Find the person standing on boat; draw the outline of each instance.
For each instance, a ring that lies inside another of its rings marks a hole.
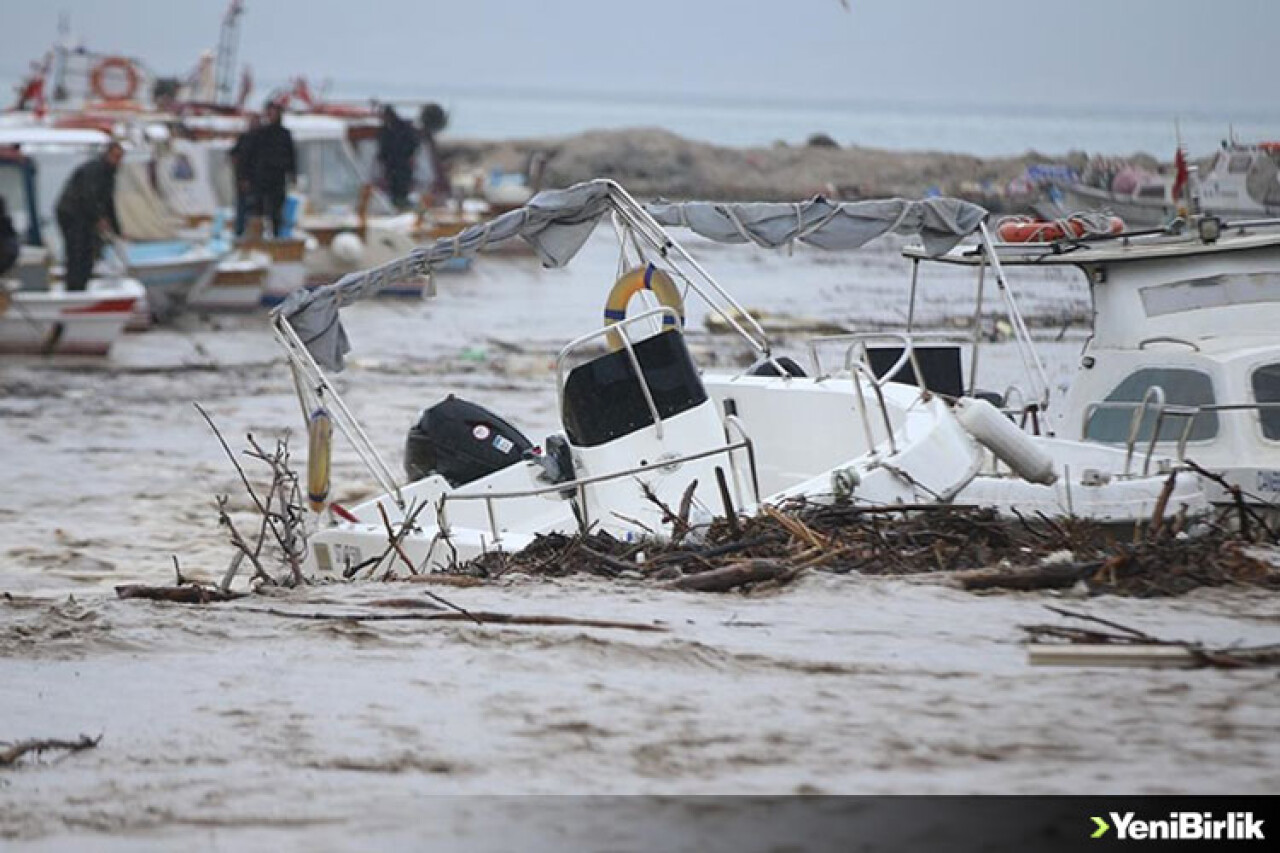
[[[236,189],[235,234],[237,238],[243,236],[250,211],[256,207],[252,196],[253,152],[254,138],[261,125],[261,121],[257,115],[251,115],[246,130],[239,135],[229,153],[232,163]]]
[[[283,109],[278,102],[269,102],[266,108],[265,122],[253,134],[249,160],[250,188],[256,214],[271,219],[274,237],[278,238],[283,235],[284,204],[288,186],[297,176],[295,147],[291,133],[283,124]]]
[[[413,175],[413,159],[419,144],[417,134],[409,123],[400,118],[392,106],[386,104],[382,111],[382,125],[379,132],[377,158],[382,166],[392,203],[399,209],[407,208]]]
[[[112,141],[103,154],[81,165],[74,170],[61,191],[56,207],[56,215],[63,239],[65,262],[65,288],[70,291],[84,291],[92,274],[95,260],[101,251],[103,238],[112,235],[119,236],[121,231],[115,208],[114,195],[116,171],[124,153],[121,144]]]

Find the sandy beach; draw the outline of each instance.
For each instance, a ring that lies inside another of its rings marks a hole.
[[[1224,645],[1280,642],[1280,611],[1273,593],[1209,588],[1178,599],[1088,599],[1044,593],[973,595],[931,581],[809,574],[787,588],[755,596],[684,593],[640,581],[512,577],[472,589],[413,583],[332,583],[198,607],[116,600],[116,583],[170,583],[176,554],[186,576],[216,581],[232,554],[214,508],[215,495],[229,494],[237,522],[252,525],[251,507],[220,447],[190,403],[200,402],[237,447],[246,431],[267,441],[301,426],[287,371],[261,316],[184,319],[178,327],[127,338],[108,362],[17,359],[0,366],[0,440],[8,488],[0,496],[0,738],[103,736],[95,750],[27,762],[0,775],[0,839],[32,849],[163,849],[180,842],[238,849],[325,848],[355,842],[396,849],[464,836],[487,850],[507,843],[492,816],[528,811],[517,799],[477,812],[475,800],[426,799],[431,794],[1158,793],[1266,793],[1280,785],[1275,672],[1043,668],[1029,666],[1019,625],[1056,619],[1043,605],[1061,603],[1165,637]],[[537,440],[556,426],[551,361],[566,339],[594,327],[617,260],[611,235],[600,232],[567,270],[545,271],[523,258],[485,258],[470,273],[440,277],[433,301],[373,301],[348,311],[354,353],[339,383],[378,446],[397,467],[405,430],[421,409],[453,390],[505,415]],[[851,259],[799,248],[794,256],[693,242],[695,254],[749,306],[850,325],[900,322],[908,271],[890,240]],[[427,601],[429,590],[469,609],[637,622],[660,630],[307,620],[271,613],[343,613],[391,598]],[[1041,327],[1052,380],[1065,383],[1084,337],[1085,284],[1061,272],[1020,277],[1023,312]],[[929,281],[929,321],[943,322],[967,296],[967,276],[940,270]],[[703,367],[734,365],[744,356],[693,315],[690,344]],[[349,446],[335,447],[335,496],[349,502],[372,492]],[[535,822],[551,840],[592,825],[548,810]],[[994,364],[1017,380],[1016,359],[995,357]],[[801,358],[800,340],[783,337],[780,349]]]

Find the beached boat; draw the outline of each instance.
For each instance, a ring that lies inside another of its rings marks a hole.
[[[22,243],[16,266],[0,284],[0,353],[106,355],[137,307],[146,304],[145,291],[138,282],[122,277],[94,278],[84,292],[67,292],[51,286],[49,253],[42,240],[46,225],[40,214],[37,172],[34,162],[16,147],[0,148],[0,189]]]
[[[260,307],[270,280],[272,261],[267,253],[239,248],[220,259],[211,278],[193,289],[187,301],[188,306],[195,310],[209,312],[238,312],[255,310]]]
[[[136,239],[117,240],[106,246],[94,272],[99,278],[128,277],[139,281],[147,291],[146,305],[152,319],[167,319],[179,311],[192,290],[211,279],[221,254],[199,240],[167,239],[177,233],[166,220],[167,212],[145,176],[149,151],[131,146],[117,174],[116,207],[125,234]],[[38,232],[41,243],[57,254],[61,249],[54,206],[66,180],[77,166],[101,152],[113,137],[99,130],[28,126],[0,127],[0,146],[26,158],[35,165]],[[148,318],[139,315],[133,327],[145,327]],[[55,279],[60,276],[61,267],[50,270]]]
[[[1206,170],[1194,173],[1192,192],[1197,195],[1200,211],[1226,219],[1251,219],[1280,216],[1280,143],[1263,143],[1254,145],[1232,142],[1223,144]],[[1176,177],[1146,173],[1131,168],[1107,177],[1102,186],[1083,179],[1052,182],[1062,199],[1041,209],[1050,219],[1080,211],[1108,211],[1120,217],[1130,226],[1136,228],[1158,227],[1180,215],[1188,206],[1174,195]]]
[[[668,507],[686,505],[696,521],[798,497],[891,506],[957,501],[977,478],[999,481],[988,505],[1014,506],[1037,493],[1009,486],[1008,465],[1046,483],[1053,471],[1033,472],[1024,451],[1032,439],[1023,436],[983,401],[968,400],[974,416],[956,410],[945,395],[874,373],[862,360],[847,357],[842,370],[810,377],[774,353],[765,331],[621,186],[603,180],[537,196],[529,205],[384,266],[289,298],[274,316],[274,329],[291,362],[312,435],[310,494],[316,509],[327,504],[326,434],[334,423],[353,444],[384,494],[354,507],[329,506],[332,524],[311,537],[308,556],[321,569],[348,569],[400,557],[388,544],[388,530],[398,526],[397,547],[416,568],[440,568],[497,548],[519,550],[540,534],[596,529],[624,538],[663,535]],[[341,367],[347,343],[338,308],[408,275],[427,274],[433,265],[518,236],[529,242],[546,265],[566,264],[606,214],[618,230],[625,272],[607,297],[604,326],[567,343],[556,360],[556,390],[563,429],[537,446],[500,417],[452,397],[429,409],[410,433],[406,452],[407,484],[399,483],[324,373]],[[831,245],[857,245],[891,230],[922,234],[934,251],[946,251],[977,225],[986,211],[956,200],[938,199],[787,208],[771,222],[798,231],[774,234],[782,241],[821,230]],[[699,297],[759,355],[755,365],[735,376],[700,374],[683,342],[684,293]],[[657,299],[657,307],[627,318],[627,303],[640,292]],[[908,338],[897,354],[895,372],[918,359]],[[1153,503],[1165,478],[1148,477],[1139,487]],[[1174,497],[1197,509],[1192,477]],[[979,437],[995,448],[1005,470],[994,471]]]
[[[117,271],[140,282],[146,290],[148,307],[153,321],[164,322],[182,312],[190,295],[206,286],[213,280],[223,253],[214,245],[181,240],[145,242],[119,241],[104,249],[104,259],[98,266],[102,273],[111,273],[113,265],[117,265]]]
[[[1254,502],[1272,503],[1280,499],[1280,344],[1275,331],[1280,322],[1280,219],[1227,223],[1212,217],[1199,217],[1184,230],[1037,244],[996,244],[992,250],[1002,266],[1067,266],[1077,268],[1088,281],[1093,305],[1094,327],[1055,423],[1060,436],[1106,445],[1123,452],[1132,470],[1150,470],[1159,454],[1192,461],[1220,476]],[[963,249],[936,260],[984,267],[984,254]],[[1229,503],[1234,498],[1221,483],[1208,484],[1214,502]]]
[[[0,353],[47,355],[107,355],[133,315],[136,304],[146,298],[141,285],[129,279],[105,280],[93,279],[83,292],[21,290],[7,286],[14,282],[0,281]]]

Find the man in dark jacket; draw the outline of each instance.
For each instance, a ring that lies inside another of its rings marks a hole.
[[[256,132],[261,128],[261,122],[255,114],[250,117],[248,126],[244,132],[239,135],[229,153],[232,163],[235,183],[236,203],[234,230],[236,237],[242,237],[245,231],[246,221],[252,210],[256,209],[251,187],[254,168],[254,144]]]
[[[383,122],[379,132],[377,157],[382,166],[392,203],[401,210],[408,205],[408,195],[412,185],[413,171],[413,159],[419,144],[417,133],[411,125],[400,118],[393,107],[388,105],[383,108],[382,115]]]
[[[115,209],[114,196],[116,169],[123,157],[123,148],[113,141],[103,154],[77,167],[63,187],[56,206],[56,213],[63,240],[66,270],[65,285],[69,291],[84,291],[91,276],[95,260],[101,251],[103,235],[107,232],[120,235],[120,228]]]
[[[297,178],[296,155],[292,135],[282,122],[283,110],[277,102],[267,104],[265,122],[252,136],[250,175],[250,189],[254,197],[255,211],[258,215],[270,217],[274,236],[281,237],[283,230],[283,210],[288,183]]]

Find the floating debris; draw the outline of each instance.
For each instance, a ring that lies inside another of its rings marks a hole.
[[[1280,590],[1280,570],[1250,549],[1255,543],[1227,525],[1206,523],[1191,536],[1179,521],[1156,525],[1125,542],[1125,531],[1072,519],[1007,520],[990,510],[950,505],[926,505],[870,508],[851,504],[823,506],[798,502],[782,509],[768,508],[753,518],[717,519],[710,526],[667,540],[621,541],[601,531],[572,536],[557,534],[542,536],[520,553],[492,552],[458,567],[457,573],[482,578],[496,578],[512,572],[553,577],[580,574],[665,581],[680,589],[713,591],[785,584],[805,570],[873,575],[945,575],[948,580],[970,591],[1058,589],[1081,585],[1090,595],[1111,594],[1139,597],[1180,595],[1200,587],[1245,584]]]

